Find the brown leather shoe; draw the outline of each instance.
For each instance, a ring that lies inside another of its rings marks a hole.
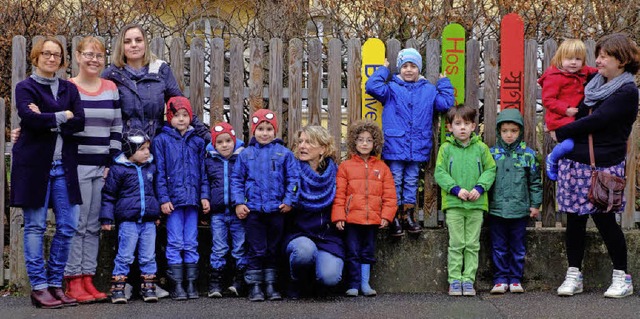
[[[49,309],[54,309],[62,307],[62,302],[51,295],[47,288],[37,290],[32,290],[31,295],[31,301],[34,306],[38,308]]]
[[[66,295],[65,296],[64,290],[60,287],[49,287],[49,291],[53,297],[54,297],[60,301],[61,301],[63,306],[65,307],[72,306],[76,306],[78,305],[77,300]]]

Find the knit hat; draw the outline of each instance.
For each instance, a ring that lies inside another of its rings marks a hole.
[[[131,157],[143,144],[150,141],[149,136],[143,131],[139,129],[132,129],[123,133],[122,144],[122,150],[127,158]]]
[[[169,99],[166,105],[167,108],[166,111],[167,122],[170,124],[173,117],[178,110],[184,109],[188,112],[189,116],[190,123],[193,116],[192,108],[188,99],[182,96],[174,96]]]
[[[251,117],[251,132],[253,136],[257,127],[260,123],[265,121],[271,124],[276,132],[278,131],[278,126],[276,117],[274,112],[270,110],[266,109],[260,109],[254,113]]]
[[[236,134],[232,126],[229,124],[225,122],[219,122],[212,127],[211,131],[212,143],[215,145],[216,140],[219,135],[225,134],[225,133],[230,135],[235,145],[236,141]]]
[[[418,67],[420,74],[422,71],[422,58],[420,54],[416,49],[412,48],[402,49],[398,54],[397,61],[397,65],[398,72],[403,65],[408,62],[414,63]]]

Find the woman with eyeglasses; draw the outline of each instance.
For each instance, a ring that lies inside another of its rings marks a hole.
[[[106,300],[106,294],[97,290],[92,282],[96,272],[98,251],[99,249],[101,193],[112,159],[120,152],[122,135],[122,121],[118,90],[113,82],[99,77],[105,66],[105,45],[97,38],[89,36],[80,40],[74,53],[79,69],[78,75],[70,80],[79,89],[81,103],[85,113],[85,130],[76,134],[78,145],[78,176],[82,199],[77,230],[71,242],[71,249],[65,270],[66,294],[81,303]]]
[[[31,286],[31,300],[36,307],[49,308],[77,305],[77,301],[65,295],[62,286],[64,270],[69,254],[71,240],[76,232],[81,201],[77,172],[78,146],[74,134],[84,130],[85,123],[83,110],[78,90],[73,83],[60,79],[55,73],[66,66],[63,44],[54,37],[46,37],[35,44],[30,53],[30,60],[36,69],[31,76],[17,84],[15,92],[16,107],[20,118],[21,136],[13,146],[10,205],[24,210],[24,254],[26,267]],[[43,253],[43,239],[47,224],[47,210],[51,206],[53,210],[56,222],[56,231],[51,243],[49,259],[45,264]]]

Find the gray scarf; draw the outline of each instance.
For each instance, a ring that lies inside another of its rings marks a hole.
[[[37,83],[50,86],[54,99],[57,100],[57,96],[59,85],[59,79],[55,74],[53,78],[49,78],[43,77],[35,73],[34,73],[29,76],[37,82]]]
[[[584,104],[588,106],[592,106],[598,102],[607,98],[616,91],[623,85],[630,82],[634,82],[634,76],[628,72],[625,72],[620,75],[605,83],[605,78],[600,74],[595,75],[585,88],[585,95]]]

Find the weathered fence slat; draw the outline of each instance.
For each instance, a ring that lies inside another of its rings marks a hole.
[[[554,181],[549,180],[544,172],[546,164],[543,161],[540,165],[543,177],[543,203],[541,209],[541,219],[543,227],[548,227],[561,226],[559,214],[556,213],[555,204],[555,194],[556,186]],[[551,65],[551,61],[557,49],[557,43],[552,38],[543,42],[543,72]],[[543,132],[543,143],[541,153],[541,158],[545,159],[552,149],[555,144],[548,132]],[[543,110],[546,114],[546,109]]]
[[[5,241],[4,237],[5,223],[5,205],[0,205],[0,286],[4,286],[4,273],[5,269],[4,262],[4,253]],[[5,193],[6,185],[5,181],[6,175],[6,163],[3,155],[3,160],[0,166],[0,203],[5,203]],[[6,113],[5,101],[4,98],[0,98],[0,127],[6,127],[5,119]],[[0,138],[0,149],[5,149],[5,145],[6,143],[4,138]]]
[[[435,120],[432,126],[432,140],[434,141],[430,156],[432,160],[428,162],[425,169],[424,184],[424,204],[423,208],[424,216],[424,222],[425,227],[432,228],[438,227],[438,195],[440,190],[433,175],[435,166],[435,160],[439,144],[440,126],[439,121]],[[428,63],[423,66],[423,73],[427,79],[433,84],[437,84],[439,77],[441,65],[440,50],[440,41],[436,39],[429,39],[426,45],[426,52],[425,56]]]
[[[164,38],[158,37],[156,37],[150,40],[150,51],[158,57],[159,59],[163,60],[167,59],[165,57],[165,42]]]
[[[308,103],[308,123],[316,125],[320,123],[320,115],[322,103],[322,100],[320,92],[322,88],[322,50],[323,52],[322,44],[319,39],[310,39],[308,45]]]
[[[269,62],[270,60],[269,68],[269,108],[275,113],[278,120],[281,124],[283,121],[282,116],[283,112],[282,97],[283,89],[282,85],[283,75],[283,41],[277,38],[270,39],[269,50]],[[284,126],[280,126],[282,128],[275,133],[278,138],[282,138]],[[288,144],[289,148],[293,146],[293,144]],[[290,131],[287,133],[291,134],[294,133]]]
[[[264,45],[262,39],[256,38],[250,39],[249,79],[249,102],[250,112],[252,113],[264,107],[262,93],[264,86],[264,71],[263,67]]]
[[[342,108],[341,89],[342,77],[342,44],[340,40],[336,39],[332,39],[329,41],[328,58],[328,88],[329,92],[328,103],[328,130],[333,136],[336,148],[335,158],[340,159],[341,132]]]
[[[494,39],[485,41],[484,62],[485,67],[484,104],[484,141],[490,147],[494,145],[496,140],[496,134],[495,130],[498,95],[498,64],[499,66],[498,42]]]
[[[536,150],[536,129],[537,125],[536,112],[537,105],[536,100],[537,75],[537,42],[534,40],[525,40],[524,47],[524,98],[524,109],[523,113],[524,119],[524,139],[528,146]]]
[[[182,39],[178,38],[174,38],[171,43],[170,56],[171,70],[173,75],[181,90],[181,91],[185,91],[184,66],[184,43]]]
[[[347,77],[348,99],[347,101],[349,117],[348,115],[349,125],[361,118],[361,101],[362,97],[361,86],[361,66],[362,62],[361,51],[361,41],[358,39],[350,39],[347,43],[348,60],[347,67]]]
[[[299,39],[293,39],[289,41],[288,84],[289,89],[288,110],[288,116],[289,132],[297,132],[300,128],[302,116],[302,71],[303,49],[303,42]],[[293,145],[295,138],[292,134],[288,134],[288,144]]]
[[[479,111],[479,103],[478,94],[480,82],[480,43],[476,40],[469,40],[466,45],[466,61],[465,67],[466,71],[465,78],[465,104]]]
[[[423,66],[423,73],[428,81],[435,85],[439,77],[441,65],[440,50],[440,41],[436,39],[431,39],[427,41],[426,48],[426,52],[425,56],[428,63]]]
[[[637,166],[635,161],[638,151],[638,134],[640,129],[638,119],[636,119],[628,142],[628,148],[626,160],[626,186],[625,190],[626,204],[625,209],[621,217],[621,227],[625,229],[633,229],[635,225],[635,214],[636,192],[636,170]]]
[[[204,71],[205,67],[205,62],[204,41],[200,38],[194,38],[191,43],[190,48],[190,56],[189,99],[192,106],[193,112],[199,119],[203,119],[204,111],[204,93],[205,83],[204,79],[205,73]]]
[[[224,56],[225,52],[224,45],[224,40],[220,38],[215,38],[212,42],[210,57],[210,123],[211,125],[224,120],[223,113],[224,115],[224,79],[225,69],[224,65],[225,61]]]
[[[242,39],[236,38],[232,38],[230,42],[230,64],[229,68],[230,104],[230,123],[234,128],[237,135],[244,136],[249,136],[249,134],[241,135],[244,130],[243,123],[244,108],[243,97],[243,86],[245,67],[244,69],[243,44]]]
[[[399,40],[395,39],[390,39],[386,41],[386,57],[389,63],[389,69],[391,74],[394,74],[398,71],[396,66],[398,53],[401,49],[401,44]]]

